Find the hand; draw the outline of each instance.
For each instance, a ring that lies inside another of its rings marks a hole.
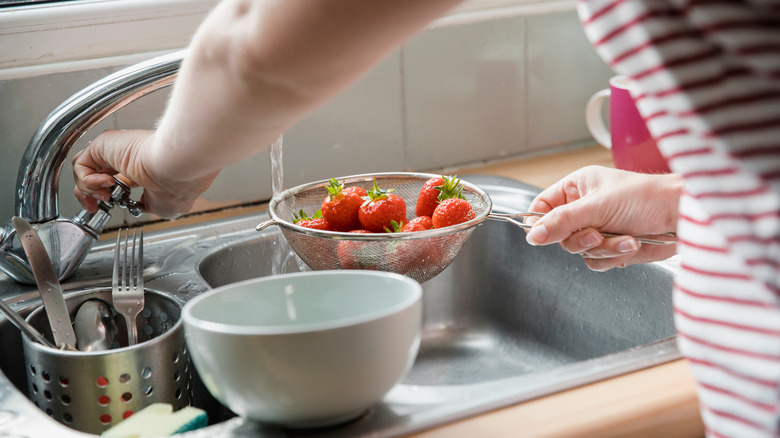
[[[73,158],[73,172],[76,183],[75,196],[85,209],[90,212],[96,212],[98,200],[109,201],[110,189],[115,183],[113,177],[115,175],[131,187],[141,186],[145,189],[140,201],[145,204],[147,213],[153,213],[163,218],[174,218],[189,211],[197,198],[213,181],[217,173],[190,179],[185,175],[168,175],[164,172],[165,168],[164,155],[156,151],[161,147],[155,144],[156,136],[154,131],[107,131],[101,134]],[[156,169],[163,169],[162,173]]]
[[[543,218],[529,217],[525,222],[534,224],[527,236],[527,241],[534,246],[558,243],[568,252],[581,254],[589,268],[596,271],[605,271],[613,268],[666,259],[676,253],[676,245],[642,245],[632,236],[661,234],[676,231],[679,198],[682,188],[682,179],[676,175],[648,175],[595,166],[589,166],[572,173],[538,195],[529,207],[530,211],[546,213]],[[621,234],[617,237],[604,238],[599,231]]]

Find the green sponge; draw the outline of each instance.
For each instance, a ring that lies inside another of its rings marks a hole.
[[[192,407],[185,407],[174,413],[171,404],[159,403],[150,405],[102,433],[101,437],[110,438],[128,438],[161,437],[186,432],[207,426],[207,416],[203,410]]]

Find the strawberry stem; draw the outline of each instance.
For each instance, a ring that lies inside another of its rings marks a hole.
[[[389,227],[384,227],[385,232],[390,233],[394,233],[401,232],[404,224],[403,220],[399,223],[394,220],[391,220],[390,224],[391,224],[392,229],[387,228]]]
[[[372,189],[367,191],[367,196],[362,198],[366,200],[366,203],[383,199],[387,198],[389,193],[395,190],[393,189],[389,189],[385,190],[379,188],[376,179],[374,179],[374,184]]]
[[[345,183],[340,184],[335,178],[331,178],[328,185],[324,185],[329,194],[330,200],[332,200],[341,194],[344,188]]]
[[[439,190],[438,201],[440,202],[446,199],[454,198],[465,199],[462,193],[462,187],[459,180],[456,175],[450,176],[446,176],[442,175],[442,177],[444,184],[440,186],[435,186],[434,188]]]
[[[293,223],[296,224],[301,221],[304,220],[309,220],[318,219],[322,217],[322,215],[321,210],[317,210],[312,217],[310,217],[301,209],[298,214],[294,213],[293,214]]]

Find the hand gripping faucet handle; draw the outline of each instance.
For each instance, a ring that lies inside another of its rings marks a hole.
[[[127,185],[118,178],[114,177],[116,184],[111,190],[111,194],[110,203],[119,207],[126,208],[131,215],[135,217],[141,216],[145,210],[145,205],[138,201],[133,200],[130,198],[131,190]],[[107,205],[107,209],[111,209],[111,205]]]
[[[110,218],[110,210],[116,206],[127,208],[131,215],[137,217],[144,213],[145,209],[143,203],[130,199],[131,189],[123,182],[115,177],[114,178],[116,184],[111,188],[111,195],[109,201],[99,201],[97,212],[90,213],[83,209],[71,220],[78,225],[95,239],[99,237]]]

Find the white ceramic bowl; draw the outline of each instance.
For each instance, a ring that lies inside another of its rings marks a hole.
[[[379,401],[404,375],[412,365],[419,347],[422,316],[420,284],[410,278],[386,272],[341,270],[305,272],[260,278],[224,286],[194,298],[185,305],[182,314],[187,344],[194,364],[208,390],[222,403],[240,416],[262,422],[302,428],[337,424],[357,417]]]

